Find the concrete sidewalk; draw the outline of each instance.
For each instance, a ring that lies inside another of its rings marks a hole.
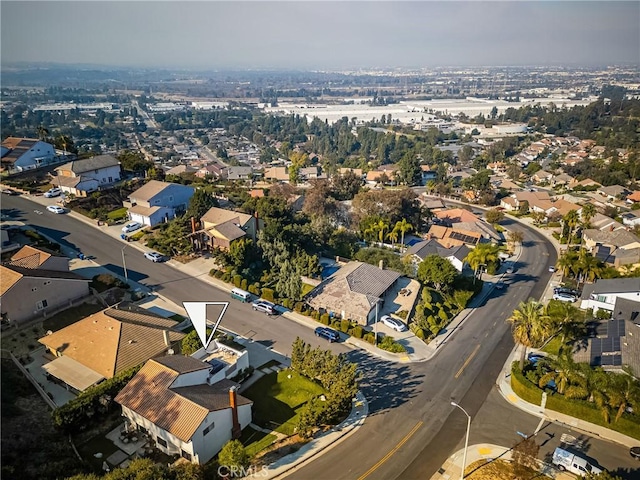
[[[470,445],[467,451],[466,467],[480,460],[490,461],[500,459],[507,461],[511,461],[512,457],[510,448],[491,444],[478,444],[474,445]],[[464,448],[450,456],[439,471],[431,477],[431,480],[447,480],[460,478],[462,472],[464,456]],[[540,473],[559,480],[572,480],[576,478],[573,474],[560,471],[551,465],[539,461]]]
[[[523,347],[517,345],[505,363],[502,371],[496,383],[501,394],[509,403],[531,414],[552,422],[560,423],[568,426],[573,429],[579,430],[593,436],[612,441],[630,448],[639,444],[638,440],[602,426],[587,422],[556,411],[544,408],[546,398],[543,394],[542,405],[536,405],[525,401],[515,394],[511,386],[511,366],[513,362],[519,360]]]

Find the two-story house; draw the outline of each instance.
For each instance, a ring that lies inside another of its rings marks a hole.
[[[212,249],[218,248],[227,250],[233,241],[246,237],[256,241],[258,231],[263,225],[262,221],[251,215],[215,207],[211,207],[200,220],[201,221],[202,245]]]
[[[128,210],[129,218],[133,221],[137,221],[143,225],[152,226],[172,219],[178,214],[182,213],[187,209],[189,202],[195,191],[194,187],[177,184],[164,182],[155,180],[151,180],[142,187],[133,192],[123,204]]]
[[[7,169],[11,172],[18,172],[38,168],[56,161],[56,154],[53,145],[36,139],[9,137],[2,142],[0,149],[1,153],[1,161],[2,167]]]
[[[195,464],[204,464],[216,455],[229,440],[239,438],[241,430],[250,424],[252,419],[252,402],[237,393],[238,384],[224,378],[223,372],[216,370],[216,366],[187,356],[170,355],[149,360],[114,399],[122,406],[122,413],[131,428],[135,428],[153,439],[157,448],[169,455],[177,454]]]
[[[589,284],[585,285],[582,293],[580,309],[592,309],[596,312],[601,309],[611,312],[613,312],[616,302],[619,298],[636,301],[640,298],[640,278],[636,277],[632,278],[599,279],[593,284]]]
[[[100,155],[91,158],[73,161],[56,168],[57,176],[53,183],[58,185],[62,191],[73,194],[77,196],[85,196],[89,193],[119,181],[121,177],[121,169],[120,162],[115,158],[109,155]]]

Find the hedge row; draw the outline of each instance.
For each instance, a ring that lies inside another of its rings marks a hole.
[[[560,394],[557,393],[547,396],[545,407],[554,411],[613,430],[636,439],[640,440],[640,423],[636,417],[632,417],[625,414],[617,422],[607,423],[602,414],[593,404],[582,400],[577,400],[569,399]],[[519,370],[519,362],[512,363],[511,378],[511,385],[514,393],[524,400],[535,405],[540,405],[543,391],[537,386],[527,379],[524,376]]]
[[[100,413],[106,413],[118,405],[112,400],[124,387],[139,370],[142,366],[142,364],[123,372],[112,378],[105,381],[97,386],[91,387],[66,404],[55,409],[52,413],[53,422],[58,427],[67,432],[85,430],[90,424],[92,418],[98,417]]]

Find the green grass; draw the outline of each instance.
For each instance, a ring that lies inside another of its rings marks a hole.
[[[560,348],[562,347],[562,344],[560,336],[556,336],[543,347],[542,350],[543,351],[549,354],[557,356],[559,355]]]
[[[43,329],[46,331],[50,330],[54,332],[70,325],[86,317],[104,309],[104,308],[101,304],[84,303],[58,313],[43,321]]]
[[[266,448],[274,442],[277,438],[275,435],[256,430],[250,427],[246,427],[242,432],[242,434],[239,440],[244,445],[248,455],[253,456]]]
[[[312,285],[304,283],[302,283],[302,296],[306,295],[307,294],[312,291],[315,287]]]
[[[276,431],[288,435],[293,434],[298,418],[299,411],[307,401],[324,393],[323,387],[291,370],[282,370],[282,371],[265,375],[242,394],[254,402],[254,422],[266,428],[272,428]]]
[[[117,209],[107,213],[107,219],[111,221],[115,221],[120,220],[127,217],[127,208],[123,207],[118,209]]]

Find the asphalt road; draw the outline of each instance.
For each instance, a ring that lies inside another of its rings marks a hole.
[[[302,479],[422,479],[431,477],[453,451],[459,448],[466,431],[466,417],[449,403],[454,400],[466,409],[473,418],[471,441],[494,443],[511,447],[519,437],[515,432],[532,433],[540,420],[512,407],[496,393],[494,383],[513,345],[511,334],[505,320],[521,300],[540,297],[549,279],[548,265],[555,263],[555,250],[541,235],[530,228],[514,223],[512,227],[523,231],[525,247],[505,290],[495,290],[450,338],[433,359],[421,364],[392,364],[361,351],[353,351],[338,343],[329,346],[335,352],[347,352],[352,361],[359,362],[362,374],[361,387],[369,402],[370,415],[363,427],[334,449],[330,450],[290,476]],[[25,198],[2,196],[2,210],[19,220],[37,225],[39,230],[66,246],[92,256],[96,262],[121,275],[123,246],[130,278],[148,286],[175,302],[205,300],[214,301],[227,300],[226,293],[168,266],[147,261],[140,252],[69,216],[52,214]],[[269,317],[253,312],[249,305],[232,301],[222,326],[288,355],[296,335],[313,344],[328,346],[326,342],[318,340],[309,329],[281,317]],[[637,467],[623,447],[587,437],[588,453],[608,469]],[[569,428],[553,425],[542,430],[538,436],[553,435],[544,445],[541,455],[555,447],[562,433],[570,432]],[[634,474],[619,473],[632,479]]]

